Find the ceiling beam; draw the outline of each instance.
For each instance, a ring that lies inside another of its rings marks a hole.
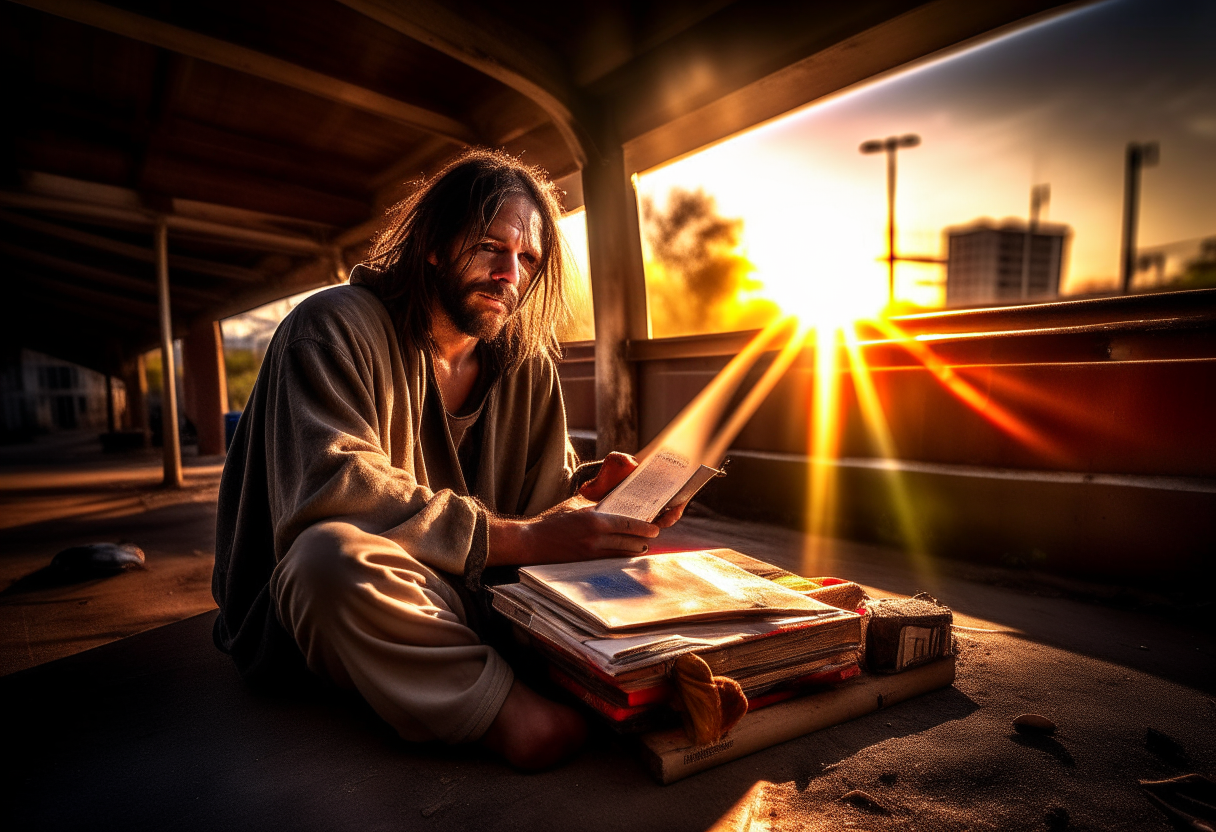
[[[737,3],[688,31],[683,36],[622,67],[600,83],[611,84],[614,101],[629,170],[639,171],[664,163],[863,82],[868,82],[995,36],[1006,30],[1086,5],[1094,0],[991,0],[982,4],[967,0],[931,0],[900,14],[842,6],[822,16],[822,32],[771,13],[761,19],[757,5]],[[715,44],[724,45],[716,54],[733,50],[734,60],[724,60],[695,93],[684,78],[698,49],[707,50]],[[769,66],[765,43],[777,54],[789,54],[794,59],[775,70]],[[734,33],[747,30],[753,45],[751,49]],[[801,5],[797,14],[816,15],[815,6]],[[755,26],[743,26],[749,15],[755,17]]]
[[[12,0],[19,4],[132,39],[296,89],[439,136],[461,145],[474,144],[477,140],[475,132],[463,123],[447,115],[423,108],[254,50],[90,0]]]
[[[155,297],[158,291],[154,282],[116,273],[111,271],[0,241],[0,254],[62,274],[75,276],[107,287],[123,289]],[[204,305],[216,302],[228,296],[228,293],[218,294],[176,285],[170,288],[175,303],[185,302],[189,305]]]
[[[5,211],[0,211],[0,223],[4,223],[80,245],[147,263],[156,263],[155,252],[151,249],[103,236]],[[170,254],[169,265],[173,269],[208,275],[246,283],[262,283],[266,279],[264,275],[252,269],[181,255]]]
[[[196,234],[259,250],[297,254],[318,254],[329,250],[322,242],[305,237],[227,225],[209,220],[169,213],[165,218],[170,230]],[[90,220],[117,222],[142,227],[152,228],[157,220],[157,214],[152,211],[24,193],[0,191],[0,204],[15,208],[67,215]]]
[[[338,274],[338,267],[345,268],[344,263],[337,262],[336,255],[306,261],[279,278],[273,284],[233,298],[222,304],[212,307],[197,314],[194,323],[227,318],[308,290],[340,284],[345,278]]]
[[[8,290],[13,301],[2,323],[7,327],[6,336],[16,331],[35,336],[36,340],[26,345],[54,355],[54,346],[63,340],[54,330],[66,328],[78,335],[84,332],[91,341],[98,332],[110,327],[109,335],[118,333],[120,340],[127,341],[134,337],[142,343],[149,343],[155,339],[157,331],[154,318],[148,318],[144,324],[132,319],[130,313],[104,307],[96,303],[78,300],[41,285],[41,279],[30,275],[22,275],[19,284]],[[76,361],[87,366],[88,362]],[[24,304],[31,308],[19,308]]]
[[[64,296],[77,299],[99,307],[115,309],[151,322],[158,318],[156,303],[117,296],[110,293],[31,273],[27,273],[20,278],[23,282],[25,291],[43,289],[51,294],[46,303],[53,305],[59,297]]]
[[[338,0],[352,9],[477,70],[522,94],[544,110],[553,121],[579,168],[586,166],[590,140],[578,117],[582,108],[577,94],[568,81],[569,69],[561,58],[544,43],[500,19],[494,19],[488,26],[489,14],[484,12],[476,22],[431,0]]]

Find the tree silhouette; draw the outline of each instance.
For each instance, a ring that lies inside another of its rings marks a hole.
[[[718,214],[716,200],[702,189],[691,191],[676,187],[669,192],[665,210],[659,210],[651,197],[644,197],[641,208],[646,259],[647,290],[653,336],[661,337],[761,327],[775,317],[777,310],[771,302],[740,297],[761,284],[750,277],[754,266],[739,252],[744,222],[741,218],[727,219]]]

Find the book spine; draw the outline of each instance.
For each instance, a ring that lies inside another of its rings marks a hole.
[[[549,670],[550,677],[557,683],[592,708],[610,720],[616,722],[622,722],[638,716],[649,710],[655,706],[621,707],[592,692],[554,665],[550,665]]]

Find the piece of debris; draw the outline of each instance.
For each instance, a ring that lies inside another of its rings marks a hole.
[[[1017,716],[1013,720],[1014,729],[1020,733],[1053,735],[1057,729],[1054,722],[1039,714],[1028,713]]]
[[[131,569],[143,568],[145,564],[145,553],[137,546],[131,544],[93,543],[65,549],[56,554],[50,564],[51,570],[61,577],[67,579],[81,579],[112,575]]]
[[[879,814],[890,815],[890,810],[866,792],[858,789],[854,789],[843,795],[840,800],[863,810]]]
[[[1146,732],[1145,745],[1146,749],[1167,761],[1176,764],[1183,765],[1189,763],[1189,756],[1182,744],[1170,736],[1159,730],[1149,727]]]

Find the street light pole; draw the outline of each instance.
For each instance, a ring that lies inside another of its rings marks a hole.
[[[895,263],[897,259],[895,243],[895,202],[897,169],[896,164],[896,151],[901,148],[912,148],[918,146],[922,140],[915,134],[906,134],[902,136],[892,136],[882,140],[869,140],[859,145],[859,151],[863,154],[871,154],[885,151],[887,162],[887,203],[888,217],[887,230],[888,252],[889,304],[894,304]]]
[[[1037,229],[1040,213],[1043,205],[1050,200],[1050,184],[1040,184],[1032,187],[1031,191],[1029,220],[1023,248],[1021,283],[1021,300],[1028,300],[1029,294],[1030,261],[1032,250],[1032,241]]]
[[[1155,166],[1159,159],[1159,146],[1157,142],[1140,143],[1130,142],[1127,146],[1126,155],[1124,209],[1121,262],[1121,290],[1124,294],[1128,293],[1135,270],[1135,258],[1139,204],[1140,174],[1142,166]]]

